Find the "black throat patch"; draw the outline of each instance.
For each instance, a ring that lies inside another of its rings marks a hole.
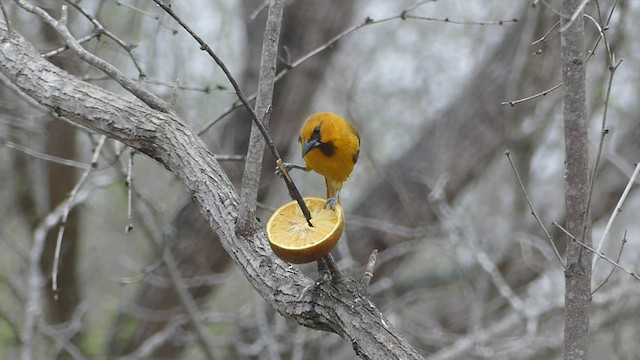
[[[330,141],[328,142],[320,142],[320,144],[318,147],[323,154],[324,155],[328,157],[330,157],[334,154],[336,149],[334,144]]]

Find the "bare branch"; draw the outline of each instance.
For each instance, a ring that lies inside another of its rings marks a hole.
[[[125,233],[129,232],[133,229],[132,216],[132,204],[133,198],[132,200],[133,186],[133,161],[135,153],[135,150],[131,149],[129,153],[129,157],[127,167],[125,185],[127,189],[127,224],[125,228]]]
[[[104,27],[95,17],[90,14],[85,10],[78,4],[70,0],[63,0],[67,3],[74,8],[79,12],[93,24],[95,28],[95,33],[99,36],[103,34],[111,39],[123,49],[127,52],[138,72],[140,77],[142,78],[146,77],[146,74],[142,68],[133,54],[132,50],[137,46],[129,44],[122,40],[116,35]]]
[[[523,98],[515,100],[501,102],[501,105],[509,105],[513,107],[514,106],[520,103],[528,101],[541,96],[545,96],[551,92],[559,88],[564,84],[562,82],[548,89],[536,94]]]
[[[238,97],[242,104],[249,113],[254,125],[258,128],[266,142],[267,145],[275,159],[277,164],[284,176],[281,178],[284,180],[292,199],[296,200],[310,226],[311,214],[297,188],[286,170],[282,164],[282,159],[274,143],[269,134],[267,129],[251,106],[249,101],[224,63],[215,53],[207,43],[198,35],[172,10],[171,6],[163,3],[162,0],[152,0],[162,9],[173,18],[199,43],[200,49],[206,52],[215,62],[223,72],[233,87]],[[246,230],[244,226],[239,228],[242,232]]]
[[[377,249],[374,249],[369,257],[361,282],[363,286],[368,287],[372,278],[374,275],[374,270],[376,262],[378,252]]]
[[[8,35],[11,36],[13,35],[13,30],[10,18],[5,6],[4,0],[0,0],[0,6],[5,22],[7,25],[8,31]]]
[[[88,359],[77,346],[69,340],[83,328],[82,319],[87,309],[86,303],[81,303],[74,312],[70,322],[64,326],[50,326],[41,322],[39,324],[39,330],[45,335],[54,340],[59,349],[54,352],[55,356],[61,350],[65,351],[75,360],[83,360]]]
[[[638,163],[635,168],[633,173],[612,213],[598,242],[596,249],[597,252],[600,252],[604,246],[609,232],[614,221],[617,216],[622,210],[622,205],[626,199],[634,183],[636,178],[640,172],[640,163]],[[593,267],[595,267],[597,260],[597,258],[593,260]]]
[[[273,97],[277,64],[278,48],[284,5],[285,0],[275,0],[270,2],[266,27],[264,32],[256,102],[255,107],[255,112],[264,126],[268,128],[270,117],[270,110]],[[264,151],[265,141],[255,123],[251,127],[248,149],[241,184],[240,196],[242,205],[239,212],[237,225],[240,231],[248,230],[249,221],[255,214]]]
[[[606,49],[610,66],[613,66],[613,57],[610,51],[609,45],[606,39],[604,30],[608,29],[608,24],[603,28],[590,16],[585,14],[584,17],[593,21],[598,29],[600,36],[596,40],[585,60],[585,63],[590,60],[599,44],[600,40],[604,39]],[[548,89],[533,95],[521,99],[506,101],[502,101],[500,105],[507,105],[514,106],[520,103],[528,101],[548,94],[559,88],[564,84],[562,82]],[[541,42],[544,42],[551,31],[561,23],[557,22],[552,28],[539,39],[535,41],[531,44],[532,46]],[[608,20],[609,22],[617,1],[614,4]]]
[[[437,18],[421,16],[407,14],[403,13],[401,16],[402,20],[407,19],[421,20],[435,22],[441,22],[460,25],[475,25],[479,26],[496,25],[500,26],[505,24],[518,22],[518,19],[501,20],[491,21],[467,21],[453,20],[449,18]]]
[[[556,256],[560,264],[565,268],[566,266],[556,247],[552,237],[537,214],[528,195],[523,183],[515,166],[510,156],[510,152],[507,150],[505,153],[513,170],[515,174],[519,184],[523,192],[532,214],[542,229],[549,243],[553,249]]]
[[[612,267],[611,270],[607,276],[599,286],[598,286],[593,290],[592,291],[592,295],[599,291],[609,280],[615,271],[617,267]],[[625,230],[619,251],[617,257],[618,258],[614,261],[619,264],[623,251],[624,247],[627,242],[626,235],[627,235],[627,231]]]
[[[16,150],[24,153],[35,158],[55,163],[66,166],[73,167],[85,170],[90,169],[91,165],[74,161],[43,153],[39,152],[18,144],[8,141],[0,140],[0,146],[2,146]]]
[[[504,278],[495,264],[483,250],[476,249],[476,257],[482,268],[491,278],[492,282],[500,294],[516,312],[526,317],[525,307],[523,302],[517,294],[512,289]]]
[[[239,205],[238,195],[228,177],[205,145],[175,114],[160,112],[122,98],[113,93],[83,82],[49,63],[19,34],[5,40],[0,48],[0,70],[20,90],[42,104],[68,119],[118,140],[159,161],[183,183],[191,195],[192,200],[212,230],[216,232],[223,246],[258,293],[282,315],[304,326],[335,332],[353,345],[355,352],[362,357],[415,359],[422,358],[380,312],[367,297],[367,291],[357,282],[346,277],[344,282],[317,283],[273,254],[260,224],[254,221],[255,232],[247,235],[238,234],[235,226]],[[0,39],[6,34],[6,26],[0,21]],[[364,321],[368,326],[364,329],[360,326]]]
[[[135,351],[120,359],[121,360],[141,360],[150,358],[156,350],[166,343],[174,336],[181,326],[188,322],[188,318],[185,316],[174,316],[165,326],[163,329],[157,332],[142,343]]]
[[[597,256],[608,262],[617,268],[632,276],[635,279],[640,281],[640,276],[633,272],[627,269],[616,262],[609,258],[604,254],[597,251],[588,245],[582,242],[574,236],[566,229],[556,222],[553,222],[553,224],[562,230],[565,234],[571,238],[571,240],[575,242],[583,248],[587,250]]]
[[[590,206],[595,180],[601,159],[604,146],[604,140],[609,131],[609,130],[606,126],[609,104],[613,80],[616,70],[623,60],[621,60],[617,65],[609,67],[609,77],[604,105],[603,115],[601,123],[601,134],[597,152],[595,165],[590,178],[589,195],[587,203],[587,207],[590,208]],[[604,237],[602,237],[598,245],[598,251],[600,251],[604,245]],[[593,258],[592,268],[594,268],[597,260],[597,258]],[[612,218],[607,225],[609,228],[615,216],[612,215]],[[623,204],[619,202],[614,212]],[[625,190],[630,189],[630,185],[633,181],[630,182]],[[637,177],[637,169],[633,172]],[[581,240],[585,239],[581,234]],[[608,232],[606,228],[604,235]],[[626,196],[623,192],[623,197],[627,197]]]
[[[55,49],[43,54],[42,56],[46,58],[50,58],[54,56],[58,55],[69,49],[68,45],[64,45],[57,49]],[[77,39],[78,44],[83,44],[92,40],[100,36],[95,32],[91,34],[83,37],[79,39]]]
[[[44,22],[52,27],[68,47],[79,57],[86,62],[102,71],[135,96],[152,108],[164,112],[171,112],[172,110],[166,102],[142,87],[136,82],[132,80],[121,72],[116,67],[91,53],[82,47],[69,31],[63,23],[55,19],[42,9],[24,0],[13,0],[23,9],[40,17]],[[62,10],[66,9],[66,5],[64,5]]]
[[[57,300],[59,291],[58,284],[58,277],[59,265],[63,236],[65,231],[67,219],[71,209],[71,206],[80,189],[85,182],[92,170],[96,168],[97,161],[103,146],[106,140],[106,136],[102,135],[100,138],[91,158],[91,167],[85,170],[68,196],[67,206],[65,206],[62,216],[60,225],[57,236],[53,262],[52,267],[52,289],[55,299]]]
[[[56,225],[57,225],[67,208],[71,208],[83,202],[89,194],[82,191],[72,198],[68,198],[51,211],[35,228],[33,235],[33,242],[29,254],[28,264],[29,268],[27,292],[24,315],[25,314],[21,343],[22,341],[21,360],[28,360],[32,359],[33,342],[36,334],[36,330],[43,314],[43,303],[42,305],[44,280],[40,267],[40,260],[44,248],[44,244],[48,231]]]
[[[545,42],[550,33],[558,26],[560,25],[560,21],[557,21],[542,37],[535,41],[531,43],[531,46],[535,45],[542,42]]]
[[[566,31],[573,23],[575,21],[577,17],[582,15],[583,13],[584,7],[588,2],[590,0],[582,0],[582,2],[575,10],[570,17],[568,22],[567,22],[561,27],[559,31],[562,32]]]
[[[217,358],[214,345],[210,338],[207,330],[202,322],[202,317],[199,309],[195,301],[189,292],[187,287],[181,275],[177,264],[169,246],[165,246],[163,254],[163,260],[174,288],[179,297],[181,302],[185,309],[189,320],[193,326],[198,337],[200,343],[208,359],[213,360]]]

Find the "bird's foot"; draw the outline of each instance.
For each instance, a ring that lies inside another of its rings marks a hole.
[[[288,172],[295,168],[299,168],[301,167],[292,163],[283,163],[283,165],[285,168],[287,172]],[[284,175],[278,166],[275,170],[275,175],[281,178],[284,176]]]
[[[331,210],[335,210],[336,204],[340,203],[339,202],[337,196],[335,196],[327,199],[323,208],[327,208],[328,205]]]

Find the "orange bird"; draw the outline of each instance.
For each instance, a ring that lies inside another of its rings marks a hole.
[[[360,147],[360,138],[358,132],[351,124],[341,117],[335,114],[327,112],[320,112],[310,116],[305,122],[300,131],[299,141],[301,145],[302,154],[306,167],[288,163],[284,165],[290,170],[295,168],[307,171],[312,170],[325,177],[327,192],[327,201],[325,205],[329,205],[332,210],[339,201],[339,194],[343,184],[349,177],[358,159]]]

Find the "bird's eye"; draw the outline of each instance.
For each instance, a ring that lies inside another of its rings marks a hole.
[[[318,127],[315,127],[313,132],[312,137],[316,137],[319,138],[320,136],[320,126],[316,126]]]

